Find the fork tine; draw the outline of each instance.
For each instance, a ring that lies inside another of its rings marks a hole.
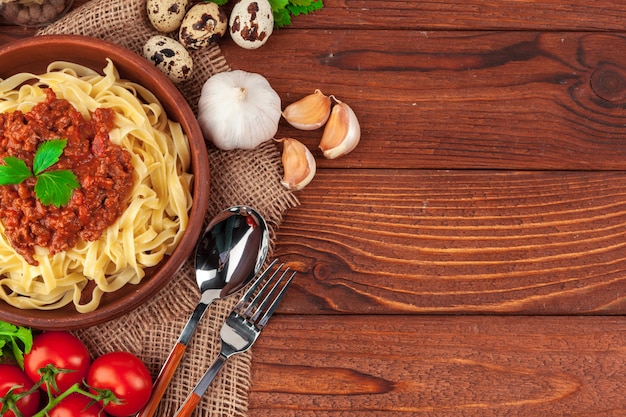
[[[278,261],[278,259],[274,259],[269,265],[254,281],[248,289],[242,296],[235,306],[234,309],[239,312],[245,304],[249,301],[258,287],[269,273],[271,269]]]
[[[238,311],[239,314],[245,317],[249,318],[253,309],[259,302],[262,296],[266,291],[272,281],[279,272],[284,265],[285,264],[281,263],[271,276],[267,279],[261,288],[252,299],[244,310],[243,305]],[[268,267],[263,276],[266,277],[269,273],[270,267]]]
[[[284,285],[280,286],[290,271],[289,267],[283,270],[284,262],[279,265],[269,278],[267,278],[273,266],[278,262],[276,258],[262,273],[253,283],[241,298],[234,309],[237,314],[252,323],[256,323],[257,328],[262,329],[270,318],[296,274],[295,270],[289,277]],[[265,281],[260,290],[256,291],[263,281]],[[274,279],[281,273],[282,269],[282,273],[278,279]],[[277,296],[274,294],[280,289]],[[267,305],[271,303],[271,305],[266,309]]]
[[[257,327],[261,329],[265,326],[275,310],[295,276],[297,271],[294,271],[286,282],[281,289],[281,290],[260,320],[257,324]],[[281,281],[287,272],[286,270],[282,277],[281,275]]]
[[[255,313],[251,317],[252,322],[256,322],[262,313],[265,308],[272,300],[276,291],[287,274],[291,268],[287,267],[273,285],[273,286],[265,296],[256,309]],[[259,293],[259,297],[269,285],[271,281],[278,273],[283,265],[281,265],[274,275],[267,282],[263,290]],[[252,310],[253,305],[252,304],[248,310]]]

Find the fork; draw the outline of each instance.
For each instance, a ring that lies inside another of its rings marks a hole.
[[[290,267],[284,269],[284,263],[279,265],[275,271],[267,280],[257,293],[257,289],[270,273],[273,262],[251,285],[238,302],[220,330],[221,346],[219,354],[187,397],[176,413],[174,417],[189,417],[214,379],[229,357],[246,351],[252,346],[269,320],[296,274],[295,270],[290,276]]]

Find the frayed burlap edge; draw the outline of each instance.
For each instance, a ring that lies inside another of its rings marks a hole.
[[[103,324],[75,331],[95,356],[121,349],[132,352],[142,358],[155,378],[200,297],[195,281],[194,261],[190,258],[166,287],[147,303],[122,317]],[[276,232],[286,211],[299,204],[297,199],[280,185],[281,162],[279,152],[273,143],[268,142],[254,150],[220,151],[209,145],[210,177],[210,198],[206,217],[207,221],[220,211],[233,205],[243,204],[253,206],[263,214],[269,226],[272,245],[269,252],[271,257]],[[74,34],[94,37],[114,42],[140,54],[146,40],[157,33],[146,19],[145,0],[92,0],[58,21],[39,31],[37,35],[54,34]],[[157,411],[157,416],[172,416],[220,350],[219,329],[236,301],[236,297],[215,302],[209,309],[199,326],[175,375]],[[251,352],[246,352],[229,360],[195,411],[195,417],[247,416],[251,366]],[[192,52],[194,72],[190,80],[178,85],[195,114],[202,85],[212,74],[230,70],[218,46],[214,45],[210,48]]]

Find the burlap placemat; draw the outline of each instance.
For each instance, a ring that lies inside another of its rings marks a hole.
[[[96,356],[114,350],[128,350],[141,357],[155,377],[199,299],[199,292],[195,283],[193,259],[189,259],[168,285],[152,300],[123,317],[104,324],[80,330],[76,332]],[[299,204],[297,199],[280,185],[280,154],[273,143],[269,142],[252,151],[220,151],[209,145],[210,175],[210,195],[207,221],[225,208],[239,204],[251,205],[261,212],[268,223],[273,244],[276,231],[286,210]],[[117,43],[140,54],[146,39],[157,33],[150,25],[145,14],[145,0],[92,0],[51,25],[39,31],[37,35],[50,34],[76,34],[96,37]],[[237,300],[233,297],[213,304],[205,315],[157,412],[157,416],[172,416],[219,351],[219,328]],[[231,358],[200,403],[194,415],[200,417],[221,416],[246,416],[250,381],[251,352]],[[212,74],[230,70],[217,45],[208,49],[191,52],[194,59],[194,73],[191,79],[178,86],[195,113],[202,85]]]

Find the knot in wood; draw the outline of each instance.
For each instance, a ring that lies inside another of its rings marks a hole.
[[[327,280],[330,276],[330,269],[327,264],[321,263],[317,263],[313,268],[313,276],[318,280],[322,281]]]
[[[626,97],[626,72],[616,66],[610,65],[599,69],[594,72],[591,77],[591,87],[595,94],[606,101],[615,102],[623,101]]]

